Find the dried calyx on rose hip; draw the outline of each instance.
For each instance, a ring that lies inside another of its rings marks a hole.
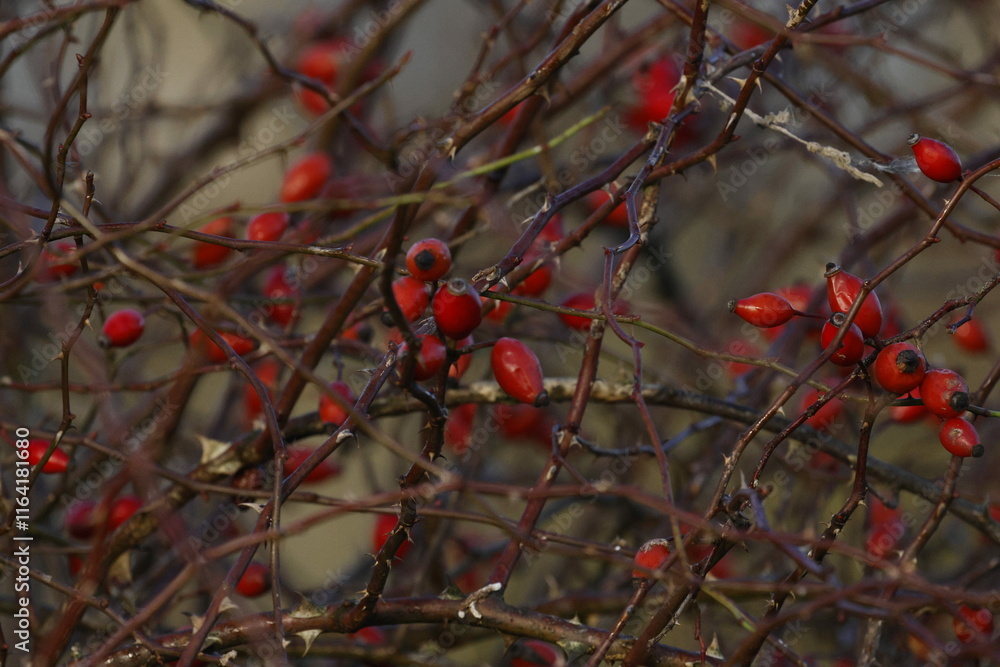
[[[933,139],[923,137],[915,133],[908,136],[908,142],[913,152],[918,167],[923,174],[933,180],[945,183],[952,182],[960,179],[962,172],[961,162],[955,150],[946,143]]]
[[[831,311],[836,312],[848,313],[859,295],[864,283],[862,279],[845,271],[838,264],[830,262],[826,266],[827,292],[828,300]],[[879,300],[875,292],[870,292],[865,298],[853,322],[861,330],[863,340],[877,336],[882,326],[883,318],[883,311]]]

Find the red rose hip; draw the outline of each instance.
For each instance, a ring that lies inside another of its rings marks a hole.
[[[131,309],[123,309],[110,315],[103,326],[100,342],[103,347],[126,347],[137,341],[144,331],[144,317],[138,311]]]
[[[852,323],[845,335],[839,347],[830,358],[831,363],[841,366],[852,366],[858,363],[864,356],[864,345],[862,333],[856,324]],[[821,334],[821,345],[824,350],[830,345],[837,334],[846,318],[843,313],[836,313],[824,324]]]
[[[650,575],[650,571],[654,571],[661,567],[670,555],[670,543],[667,539],[657,538],[648,541],[641,546],[635,555],[633,563],[634,567],[632,575],[634,579],[647,579]]]
[[[270,589],[270,569],[264,564],[251,561],[237,583],[235,588],[238,593],[246,597],[258,597]]]
[[[549,397],[544,387],[542,371],[537,357],[527,345],[513,338],[505,337],[499,339],[492,349],[491,362],[494,375],[501,388],[509,395],[521,402],[540,407],[549,404]]]
[[[948,369],[933,369],[927,371],[919,388],[921,398],[929,411],[944,418],[957,417],[961,415],[969,405],[968,385],[960,374]]]
[[[280,196],[281,202],[297,202],[312,199],[318,195],[333,173],[333,163],[328,155],[321,153],[313,153],[292,164],[284,176]]]
[[[246,239],[253,241],[278,241],[286,230],[289,224],[289,216],[283,212],[266,212],[253,217],[248,223],[246,230]]]
[[[728,305],[729,310],[754,326],[764,328],[776,327],[784,324],[791,320],[797,313],[789,301],[783,297],[769,292],[764,292],[742,299],[730,301]]]
[[[926,373],[927,365],[925,358],[918,348],[909,343],[899,342],[887,346],[880,351],[874,363],[874,375],[876,380],[886,391],[896,394],[905,394],[919,387]]]
[[[406,254],[406,265],[412,276],[417,279],[429,282],[435,281],[443,277],[451,268],[452,260],[449,246],[439,239],[429,238],[415,243]]]
[[[944,448],[953,455],[963,457],[979,457],[983,455],[985,449],[980,443],[977,431],[971,423],[960,417],[951,417],[942,423],[939,432],[939,439]]]
[[[464,338],[472,333],[480,324],[482,320],[482,301],[480,296],[464,279],[454,278],[437,291],[432,301],[432,311],[435,322],[440,332],[449,338],[456,339]]]
[[[929,178],[936,181],[946,183],[959,180],[962,172],[961,162],[956,152],[946,143],[915,134],[911,134],[908,139],[918,167],[923,174]]]
[[[845,271],[838,265],[834,263],[828,263],[826,267],[827,291],[829,304],[832,311],[848,313],[862,288],[864,282],[856,276]],[[871,338],[878,335],[883,321],[883,314],[880,302],[876,294],[872,291],[866,297],[853,322],[861,331],[863,339]]]

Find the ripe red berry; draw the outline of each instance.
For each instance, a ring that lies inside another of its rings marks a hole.
[[[858,326],[852,323],[846,333],[840,346],[830,358],[831,363],[841,366],[852,366],[856,364],[864,357],[865,349],[862,333]],[[824,324],[821,334],[821,345],[824,350],[828,347],[835,337],[846,319],[843,313],[837,312]]]
[[[198,350],[214,363],[223,363],[229,360],[227,353],[213,341],[200,329],[196,329],[190,336],[189,341],[192,348]],[[219,336],[240,356],[246,355],[254,349],[255,345],[254,340],[226,331],[219,331]]]
[[[508,315],[512,312],[514,305],[512,302],[498,299],[487,299],[487,303],[489,308],[484,316],[489,321],[501,324],[505,321]],[[487,291],[495,291],[495,287]]]
[[[324,393],[320,397],[318,410],[320,419],[325,422],[334,424],[338,426],[348,418],[349,414],[343,407]],[[345,399],[345,401],[353,405],[356,400],[350,387],[345,382],[337,380],[330,383],[329,388],[336,393]]]
[[[472,403],[458,405],[450,409],[445,427],[445,442],[456,455],[464,454],[468,449],[471,443],[473,427],[478,405]]]
[[[42,468],[42,472],[48,474],[56,474],[66,472],[69,462],[69,457],[64,451],[57,447],[52,453],[48,460]],[[49,446],[49,441],[41,439],[30,439],[27,447],[28,461],[32,466],[37,465],[42,459]]]
[[[274,266],[268,274],[263,291],[263,295],[268,301],[265,305],[266,316],[273,322],[282,327],[288,326],[294,318],[296,313],[296,306],[292,300],[295,296],[296,290],[288,280],[285,265]]]
[[[464,279],[454,278],[436,292],[432,302],[432,310],[435,322],[440,332],[451,339],[461,339],[471,334],[480,324],[482,320],[482,301],[480,296]]]
[[[542,371],[537,357],[529,347],[520,341],[509,337],[498,339],[492,350],[491,363],[494,375],[501,388],[508,394],[519,401],[539,407],[548,405],[549,397],[544,387]]]
[[[628,217],[627,208],[623,199],[619,204],[608,213],[603,220],[603,223],[609,226],[619,228],[626,228],[628,225]],[[612,185],[610,194],[604,190],[596,190],[588,194],[585,198],[585,202],[592,211],[596,211],[605,204],[617,189],[616,187]],[[642,131],[646,130],[646,125],[644,122],[642,126]]]
[[[80,268],[78,264],[66,262],[64,258],[76,251],[76,244],[70,241],[60,241],[52,243],[41,251],[40,258],[40,270],[36,277],[39,282],[54,282],[72,275]]]
[[[519,295],[531,297],[540,296],[548,287],[551,283],[553,276],[553,272],[550,264],[542,264],[525,278],[513,291]]]
[[[429,282],[435,281],[443,277],[451,268],[452,259],[450,250],[446,243],[436,238],[428,238],[417,242],[406,252],[406,265],[412,276],[417,279]]]
[[[638,132],[646,132],[650,122],[662,122],[670,112],[674,101],[676,86],[680,78],[681,72],[671,58],[663,57],[636,71],[632,78],[632,84],[638,99],[637,103],[629,108],[626,114],[626,123]]]
[[[891,406],[889,409],[891,419],[898,423],[910,423],[918,420],[928,413],[926,406],[921,404],[910,406]],[[908,393],[907,398],[919,399],[920,395],[919,387]]]
[[[977,353],[989,350],[990,346],[989,337],[984,326],[979,319],[974,318],[967,321],[962,324],[952,332],[954,342],[962,349],[971,353]]]
[[[397,515],[393,514],[378,514],[373,531],[373,538],[372,542],[373,552],[377,554],[380,550],[397,524]],[[413,544],[408,540],[404,540],[396,551],[395,558],[403,560]]]
[[[197,269],[207,269],[222,264],[234,250],[228,247],[204,242],[196,242],[192,250],[192,265]],[[198,231],[216,236],[233,237],[233,220],[228,217],[220,217],[210,222]]]
[[[416,337],[422,342],[413,370],[413,379],[417,381],[427,380],[437,375],[447,359],[447,347],[438,337],[430,334],[421,334]],[[407,351],[405,342],[400,349],[401,358],[406,355]]]
[[[333,163],[329,156],[323,153],[313,153],[304,157],[290,166],[283,179],[280,196],[281,202],[298,202],[312,199],[318,195],[333,173]]]
[[[796,283],[775,290],[775,294],[786,299],[796,311],[803,312],[807,310],[813,295],[814,288],[810,285],[803,283]],[[811,318],[807,320],[807,332],[818,339],[822,324],[820,320]],[[770,340],[777,338],[786,329],[784,324],[764,329],[762,333]]]
[[[318,80],[328,88],[333,87],[345,56],[346,43],[342,40],[332,40],[314,43],[303,50],[298,59],[296,69],[302,74]],[[309,89],[299,89],[296,95],[299,101],[306,110],[315,115],[321,114],[329,109],[329,104],[323,96]]]
[[[338,476],[343,469],[328,458],[322,461],[304,478],[303,483],[317,483]],[[313,452],[310,448],[299,446],[288,446],[286,450],[288,455],[283,465],[283,475],[287,477],[302,465]]]
[[[568,664],[565,656],[559,648],[551,644],[536,639],[527,639],[518,643],[511,651],[511,667],[564,667]]]
[[[86,500],[73,503],[67,510],[64,521],[67,533],[72,537],[79,540],[88,540],[96,533],[97,525],[96,509],[98,505],[93,501]]]
[[[939,416],[947,418],[960,416],[969,405],[968,385],[960,374],[948,369],[933,369],[927,371],[919,388],[921,397],[928,410]]]
[[[850,309],[862,288],[863,280],[845,271],[838,265],[834,263],[828,263],[826,267],[827,289],[828,301],[832,311],[847,313]],[[883,317],[881,304],[876,294],[872,291],[865,299],[853,322],[861,331],[863,339],[871,338],[878,335],[882,325]]]
[[[472,355],[467,353],[458,357],[456,361],[450,366],[448,376],[456,380],[460,380],[470,366],[472,359]],[[456,341],[455,348],[457,350],[471,346],[475,341],[471,335]]]
[[[287,213],[281,212],[266,212],[254,216],[248,223],[246,230],[246,239],[254,241],[278,241],[286,230],[289,224],[289,217]]]
[[[144,504],[140,497],[133,495],[123,495],[115,500],[112,504],[108,513],[108,531],[113,532],[139,510]]]
[[[956,456],[965,457],[979,457],[983,455],[985,449],[980,443],[977,431],[971,423],[960,417],[951,417],[942,422],[939,432],[939,438],[941,443],[948,452]]]
[[[874,375],[876,380],[886,391],[896,394],[905,394],[919,387],[927,371],[927,364],[924,356],[919,349],[907,342],[899,342],[887,346],[880,351],[874,363]]]
[[[956,637],[963,643],[970,643],[979,635],[984,641],[991,637],[994,627],[993,613],[987,608],[975,608],[965,605],[961,605],[958,610],[958,616],[953,618],[953,626]]]
[[[671,552],[669,540],[658,538],[647,541],[640,547],[634,557],[632,579],[647,579],[650,575],[650,571],[655,571],[667,560]]]
[[[111,314],[105,321],[100,339],[100,344],[105,347],[126,347],[135,342],[142,334],[144,330],[144,317],[138,311],[131,309],[124,309]]]
[[[918,167],[923,174],[929,178],[936,181],[946,183],[959,180],[962,170],[960,159],[954,149],[944,142],[920,136],[916,133],[909,136],[908,142],[913,152]]]
[[[838,398],[834,397],[817,410],[815,414],[805,420],[805,424],[817,430],[831,432],[845,412],[845,403]],[[817,389],[810,387],[804,392],[799,408],[800,412],[804,412],[817,401],[822,393]]]
[[[796,311],[787,299],[774,293],[764,292],[739,300],[734,299],[729,302],[728,307],[730,311],[736,314],[753,326],[764,328],[779,326],[788,322],[796,315]]]
[[[258,597],[270,589],[271,584],[269,567],[261,563],[251,561],[237,583],[235,589],[239,594],[248,597]]]
[[[407,321],[412,322],[419,318],[425,310],[430,300],[426,284],[420,280],[406,275],[393,281],[392,286],[393,295]]]

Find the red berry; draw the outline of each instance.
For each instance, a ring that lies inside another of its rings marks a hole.
[[[71,537],[80,540],[88,540],[96,533],[97,523],[96,509],[98,505],[93,501],[86,500],[73,503],[68,509],[65,516],[65,524],[67,532]]]
[[[536,639],[527,639],[518,643],[511,653],[511,667],[565,667],[567,663],[565,656],[559,648],[551,644]]]
[[[345,56],[346,43],[340,39],[316,43],[303,50],[298,59],[296,69],[302,74],[318,80],[328,88],[333,87]],[[321,114],[330,108],[328,103],[323,96],[309,89],[302,89],[297,91],[297,97],[304,108],[312,114],[317,115]]]
[[[458,380],[464,375],[471,363],[472,359],[472,355],[467,353],[458,357],[454,363],[449,369],[449,377]],[[470,346],[475,342],[471,335],[455,342],[456,351]]]
[[[233,251],[230,247],[203,242],[196,242],[192,250],[192,265],[197,269],[207,269],[223,263]],[[228,217],[220,217],[210,222],[199,230],[204,233],[224,237],[233,237],[233,220]]]
[[[899,342],[887,346],[880,351],[874,363],[874,375],[877,382],[887,391],[894,394],[905,394],[919,387],[927,371],[927,364],[924,356],[919,349],[907,342]]]
[[[603,220],[603,223],[615,228],[626,228],[628,225],[628,217],[627,208],[623,199],[619,204],[608,213]],[[597,211],[600,207],[604,205],[617,189],[615,186],[611,186],[611,194],[603,190],[596,190],[590,193],[585,197],[585,201],[588,207],[593,211]],[[645,131],[645,123],[642,130]]]
[[[553,276],[553,272],[550,264],[542,264],[525,278],[513,291],[519,295],[531,297],[540,296],[548,287],[551,283]]]
[[[843,270],[836,263],[828,263],[826,267],[827,289],[828,301],[832,311],[846,313],[850,310],[862,287],[863,281],[859,278]],[[882,325],[883,317],[881,304],[876,294],[872,291],[865,299],[853,322],[860,328],[863,338],[867,339],[878,335]]]
[[[320,397],[318,410],[320,419],[324,422],[333,424],[339,426],[348,418],[349,414],[343,407],[324,393]],[[337,380],[330,383],[329,388],[334,392],[344,398],[347,403],[353,405],[356,400],[350,387],[345,382]]]
[[[482,300],[478,293],[464,280],[459,278],[454,278],[436,292],[432,302],[432,310],[435,322],[440,332],[451,339],[461,339],[471,334],[480,324],[482,320]]]
[[[953,626],[956,637],[963,643],[971,643],[978,635],[984,640],[990,639],[994,628],[993,613],[986,608],[975,608],[965,605],[961,605],[958,610],[958,616],[953,618]]]
[[[248,223],[246,230],[246,239],[254,241],[278,241],[286,230],[289,224],[289,217],[287,213],[281,212],[266,212],[254,216]]]
[[[430,300],[426,284],[420,280],[406,275],[395,280],[392,284],[393,295],[407,321],[412,322],[419,318],[425,310]]]
[[[287,279],[286,267],[280,265],[275,267],[269,272],[264,286],[263,295],[268,301],[265,305],[266,316],[273,322],[282,327],[287,327],[295,317],[296,311],[296,304],[292,301],[297,291]]]
[[[341,472],[341,467],[327,458],[322,461],[304,478],[303,482],[308,484],[321,482],[327,479],[338,476]],[[288,455],[283,465],[283,475],[287,477],[302,465],[309,456],[313,453],[312,449],[299,446],[288,446],[286,450]]]
[[[261,563],[251,561],[237,583],[235,589],[239,594],[248,597],[258,597],[270,589],[271,584],[269,567]]]
[[[108,531],[112,532],[122,525],[144,505],[142,499],[134,495],[123,495],[115,500],[112,504],[108,513]]]
[[[280,362],[272,358],[265,358],[253,369],[260,381],[268,391],[268,395],[273,398],[274,391],[277,385],[277,380],[282,367]],[[262,413],[263,407],[261,400],[252,386],[248,382],[244,386],[244,402],[246,413],[251,420]]]
[[[774,293],[786,299],[795,310],[802,312],[807,310],[813,294],[813,287],[802,282],[777,289]],[[786,329],[784,324],[764,329],[762,333],[770,340],[777,338]],[[808,332],[818,339],[821,327],[819,319],[806,319]]]
[[[473,426],[478,406],[473,403],[457,405],[450,409],[445,427],[445,442],[454,453],[458,455],[464,454],[468,449],[471,443]]]
[[[650,571],[655,571],[665,563],[671,552],[669,540],[657,538],[648,541],[641,546],[635,555],[633,563],[634,567],[632,575],[633,579],[647,579],[650,575]]]
[[[815,414],[805,420],[805,424],[819,431],[828,432],[833,430],[844,413],[846,404],[838,398],[834,397],[817,410]],[[804,412],[817,401],[822,393],[817,389],[809,387],[804,394],[800,403],[800,412]]]
[[[427,380],[437,375],[447,359],[447,347],[438,337],[430,334],[421,334],[416,337],[422,342],[413,370],[413,379],[417,381]],[[405,344],[400,349],[401,358],[408,352]]]
[[[929,178],[936,181],[946,183],[959,180],[962,170],[960,160],[954,149],[944,142],[920,136],[919,134],[911,134],[908,139],[918,167],[923,174]]]
[[[650,122],[662,122],[670,112],[674,101],[675,88],[682,74],[671,58],[663,57],[636,72],[632,78],[632,84],[639,101],[627,110],[626,123],[639,132],[646,132]]]
[[[497,381],[504,391],[521,402],[540,407],[548,404],[550,398],[544,388],[542,371],[537,357],[529,347],[516,339],[505,337],[499,339],[493,347],[491,358],[492,370]]]
[[[227,353],[213,341],[200,329],[196,329],[191,335],[189,340],[191,347],[198,350],[214,363],[223,363],[229,360]],[[255,348],[254,340],[229,332],[221,331],[217,334],[240,356],[247,354]]]
[[[379,514],[376,520],[373,532],[373,553],[378,553],[397,524],[397,515],[393,514]],[[403,560],[413,544],[408,540],[404,540],[396,551],[395,558]]]
[[[910,423],[919,420],[928,412],[926,406],[921,404],[912,406],[891,406],[889,409],[891,419],[899,423]],[[919,387],[908,393],[908,398],[920,399],[920,392]]]
[[[52,453],[48,460],[42,468],[42,472],[48,474],[53,474],[62,473],[67,470],[69,462],[69,456],[62,450],[57,447]],[[27,449],[28,457],[28,462],[33,466],[37,465],[42,459],[50,444],[49,441],[41,439],[30,439]]]
[[[406,254],[406,265],[412,276],[417,279],[429,282],[435,281],[441,278],[450,270],[452,261],[450,250],[446,243],[436,238],[428,238],[415,243]]]
[[[952,332],[954,342],[962,349],[968,352],[973,353],[983,352],[989,350],[990,346],[990,342],[985,328],[979,319],[970,319],[962,324]]]
[[[881,559],[891,552],[905,532],[905,527],[900,516],[900,509],[887,507],[878,498],[872,498],[869,503],[869,512],[870,526],[867,534],[866,545],[867,553],[874,558]]]
[[[960,416],[969,405],[968,385],[960,374],[948,369],[933,369],[927,371],[919,388],[921,397],[927,409],[939,416],[947,418]]]
[[[135,342],[142,334],[144,330],[144,317],[138,311],[131,309],[123,309],[110,315],[105,322],[100,339],[101,345],[105,347],[126,347]]]
[[[960,417],[952,417],[943,421],[939,431],[939,438],[941,443],[948,452],[956,456],[965,457],[979,457],[983,455],[985,449],[980,443],[977,431],[971,423]]]
[[[284,177],[281,189],[280,200],[284,202],[298,202],[311,199],[318,195],[326,182],[330,179],[333,173],[333,163],[329,156],[323,153],[313,153],[304,157],[290,166]]]
[[[548,446],[551,440],[552,423],[547,418],[544,410],[523,403],[513,404],[498,403],[493,408],[493,420],[505,438],[517,442],[524,442],[528,440],[535,440],[544,445]]]
[[[41,251],[39,262],[40,270],[36,277],[39,282],[54,282],[72,275],[80,268],[78,264],[66,262],[64,258],[76,251],[76,244],[70,241],[60,241],[50,244]]]
[[[500,324],[504,322],[513,309],[514,305],[512,302],[496,299],[487,299],[488,306],[491,306],[484,316],[486,320]],[[496,288],[491,288],[487,291],[492,291]]]
[[[858,326],[852,323],[846,333],[840,346],[830,358],[831,363],[841,366],[852,366],[856,364],[864,357],[865,349],[862,333]],[[836,313],[824,324],[821,334],[821,345],[824,350],[828,347],[838,333],[842,324],[846,319],[843,313]]]
[[[788,322],[796,315],[796,311],[786,298],[766,291],[743,299],[729,301],[728,309],[753,326],[764,328],[779,326]]]

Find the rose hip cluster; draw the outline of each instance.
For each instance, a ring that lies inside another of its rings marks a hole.
[[[484,306],[482,298],[466,280],[455,277],[441,283],[452,267],[452,257],[448,245],[440,239],[428,238],[414,243],[406,253],[406,265],[410,275],[396,279],[392,286],[394,296],[403,314],[409,322],[419,319],[430,304],[433,320],[440,337],[432,334],[418,334],[421,344],[414,367],[413,378],[418,381],[427,380],[437,375],[447,360],[447,347],[441,337],[452,340],[458,347],[467,347],[473,343],[472,334],[482,323]],[[538,358],[526,344],[514,338],[502,337],[494,343],[491,358],[493,374],[501,388],[514,399],[537,407],[548,405],[549,399],[543,383],[544,378]],[[407,351],[405,345],[400,350],[404,356]]]
[[[866,346],[866,340],[880,348],[871,367],[873,376],[881,388],[893,395],[921,400],[924,408],[941,419],[939,439],[943,447],[953,455],[964,457],[981,457],[984,450],[974,425],[962,416],[970,408],[969,389],[961,374],[949,369],[930,369],[921,350],[910,342],[898,342],[883,346],[877,338],[883,326],[883,309],[875,292],[868,292],[859,308],[853,321],[847,325],[847,315],[862,292],[863,281],[831,262],[825,272],[828,302],[832,314],[823,325],[820,342],[824,351],[831,346],[835,338],[846,326],[841,343],[830,357],[830,363],[849,368],[862,362],[873,349]],[[796,317],[824,317],[797,310],[787,298],[774,293],[766,292],[730,302],[729,309],[750,324],[764,328],[781,326]]]

